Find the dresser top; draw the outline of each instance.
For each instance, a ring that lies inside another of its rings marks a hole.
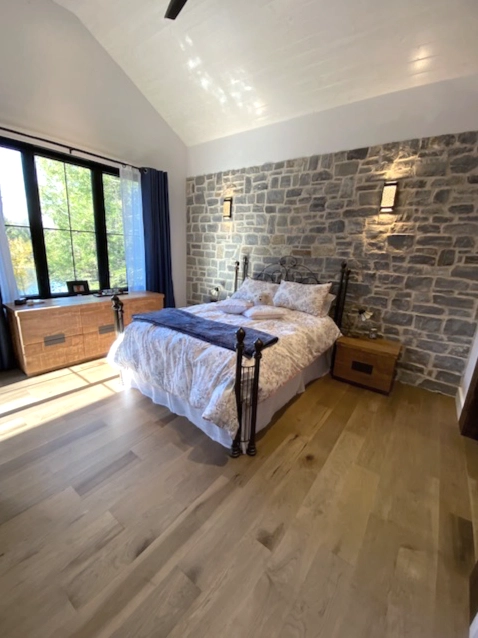
[[[42,300],[42,303],[35,303],[32,305],[23,305],[17,306],[13,303],[8,303],[3,305],[10,311],[16,314],[22,313],[26,313],[57,308],[64,308],[100,304],[111,304],[112,296],[97,297],[92,294],[88,295],[82,295]],[[119,299],[124,302],[131,300],[157,297],[162,299],[165,296],[161,293],[147,292],[133,292],[126,294],[118,295]]]

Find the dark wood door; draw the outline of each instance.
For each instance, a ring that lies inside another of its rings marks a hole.
[[[478,361],[477,361],[472,379],[465,402],[460,418],[460,427],[461,433],[465,436],[478,440]]]

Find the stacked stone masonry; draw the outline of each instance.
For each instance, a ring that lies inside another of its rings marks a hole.
[[[235,260],[248,254],[254,273],[284,255],[294,255],[326,281],[337,277],[341,262],[346,259],[353,272],[347,300],[344,332],[357,335],[375,326],[384,337],[400,340],[404,347],[399,365],[399,377],[403,382],[454,395],[467,361],[478,317],[478,132],[412,140],[274,163],[187,179],[188,227],[188,298],[190,303],[208,302],[210,289],[220,283],[232,292]],[[383,183],[391,178],[399,181],[397,204],[392,214],[380,214],[379,209]],[[231,222],[222,219],[222,197],[233,195],[233,216]],[[370,309],[374,316],[366,324],[358,321],[358,308]]]

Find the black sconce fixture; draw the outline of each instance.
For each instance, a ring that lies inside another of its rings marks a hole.
[[[226,219],[230,220],[232,217],[232,206],[233,198],[231,197],[225,197],[223,201],[223,218]]]
[[[381,213],[391,213],[394,209],[398,185],[398,181],[387,181],[384,185],[382,195],[380,210]]]

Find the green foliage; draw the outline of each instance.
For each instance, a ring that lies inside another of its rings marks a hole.
[[[127,287],[127,279],[124,240],[124,236],[120,179],[114,175],[103,174],[103,181],[106,218],[108,250],[110,279],[110,287]]]
[[[38,294],[38,288],[29,228],[17,226],[7,226],[6,231],[8,239],[14,273],[20,296],[34,295]]]
[[[92,178],[90,169],[36,156],[36,166],[38,178],[40,199],[50,282],[52,292],[67,292],[66,280],[87,279],[92,290],[99,289],[99,282],[92,191]]]
[[[90,169],[38,156],[35,160],[51,290],[55,293],[67,291],[66,280],[88,280],[91,291],[100,289],[92,189],[92,174]],[[120,181],[116,176],[104,174],[103,179],[107,234],[110,280],[110,287],[127,287]],[[38,295],[38,289],[29,227],[8,226],[7,231],[16,281],[22,295]]]

